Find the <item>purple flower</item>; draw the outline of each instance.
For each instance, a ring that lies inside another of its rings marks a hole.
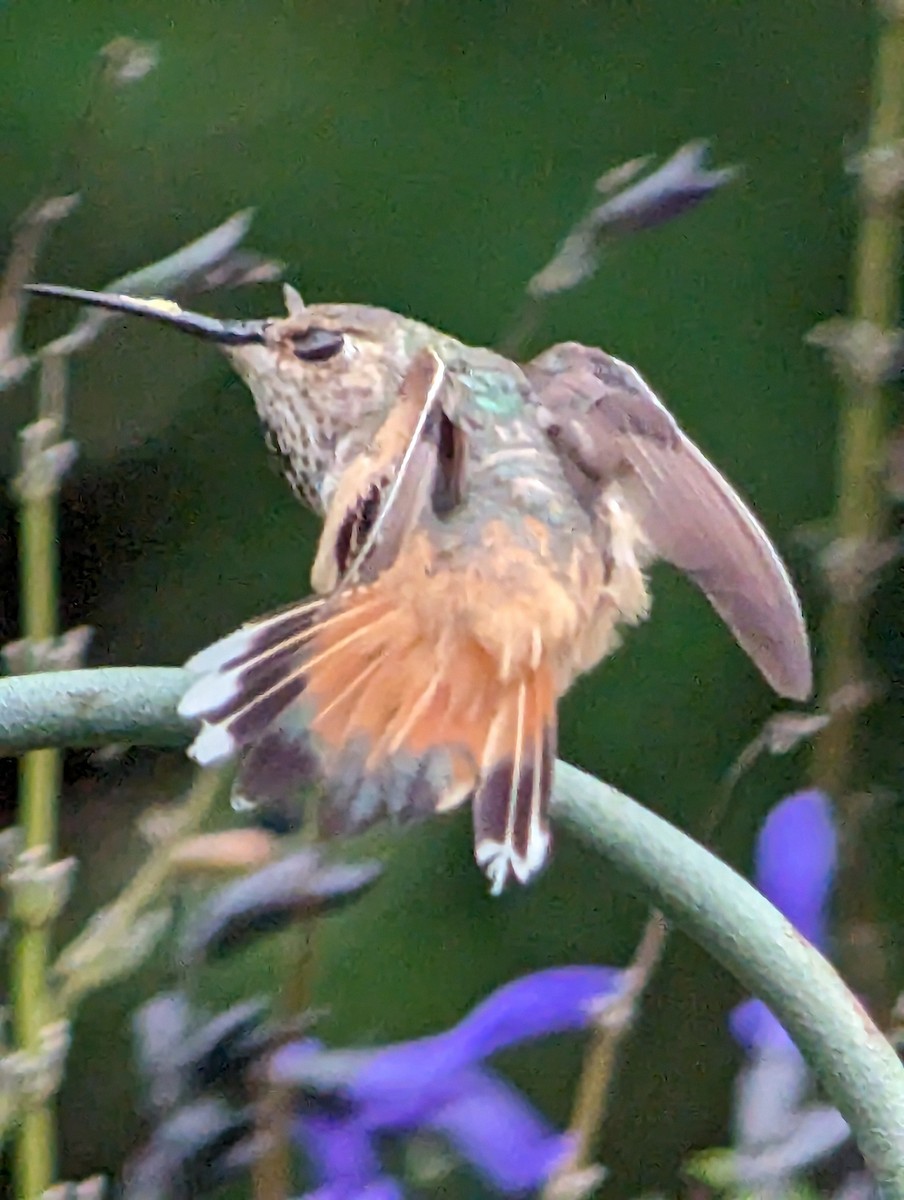
[[[664,163],[644,178],[622,189],[593,211],[592,218],[597,233],[624,234],[652,228],[669,221],[694,208],[712,193],[737,177],[737,168],[710,169],[706,164],[709,144],[705,141],[694,141],[683,146]]]
[[[402,1194],[399,1182],[384,1172],[380,1156],[381,1143],[420,1132],[436,1133],[496,1190],[509,1196],[533,1190],[544,1183],[569,1149],[568,1139],[550,1126],[517,1091],[484,1065],[489,1056],[514,1045],[550,1034],[585,1029],[621,990],[624,972],[606,967],[564,967],[538,972],[499,988],[454,1027],[439,1034],[370,1051],[328,1051],[312,1040],[290,1043],[274,1053],[270,1068],[273,1081],[298,1089],[296,1136],[320,1184],[309,1196],[318,1200],[397,1200]]]
[[[827,908],[834,881],[837,856],[837,841],[830,802],[823,792],[812,789],[792,794],[771,810],[760,832],[756,846],[754,880],[758,888],[814,946],[824,951],[828,945]],[[788,1034],[761,1000],[751,999],[737,1006],[730,1015],[729,1024],[733,1037],[749,1053],[770,1048],[785,1050],[794,1047]]]
[[[795,793],[775,806],[767,817],[757,840],[755,880],[757,887],[787,918],[797,930],[820,950],[826,950],[828,936],[826,911],[833,886],[837,855],[837,840],[830,801],[822,791],[813,789]]]
[[[802,1172],[827,1158],[849,1139],[850,1131],[842,1116],[835,1109],[812,1100],[812,1077],[799,1051],[769,1008],[759,999],[749,999],[734,1009],[729,1018],[731,1033],[747,1054],[735,1086],[732,1177],[738,1190],[765,1190],[774,1195],[786,1195]],[[837,842],[829,799],[817,789],[796,793],[776,805],[768,815],[756,843],[755,882],[763,894],[820,950],[828,949],[827,908],[833,886],[837,855]]]
[[[711,169],[707,166],[708,144],[704,141],[694,141],[683,146],[666,161],[643,178],[637,178],[650,160],[643,158],[625,163],[604,175],[597,183],[597,190],[608,197],[574,226],[545,267],[532,278],[527,287],[530,295],[540,297],[570,289],[592,276],[597,268],[600,248],[616,239],[659,226],[694,208],[708,196],[735,178],[739,172],[734,168]]]

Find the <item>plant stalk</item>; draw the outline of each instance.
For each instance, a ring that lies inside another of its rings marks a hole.
[[[582,1177],[592,1184],[592,1158],[598,1136],[606,1118],[620,1049],[638,1016],[641,997],[663,954],[668,936],[668,927],[662,914],[656,910],[650,913],[626,973],[624,990],[600,1016],[585,1054],[569,1127],[574,1144],[574,1150],[556,1171],[544,1190],[544,1200],[572,1194],[571,1181],[577,1181],[579,1190]]]
[[[877,52],[873,110],[867,153],[861,185],[863,212],[854,253],[851,319],[868,323],[879,333],[892,332],[898,321],[901,260],[901,188],[891,188],[883,195],[870,183],[884,154],[904,158],[904,7],[889,4]],[[884,482],[888,420],[883,381],[857,369],[847,372],[839,432],[840,450],[835,534],[842,546],[867,549],[884,535],[888,507]],[[848,684],[861,682],[865,674],[862,646],[869,588],[835,589],[826,614],[824,633],[826,655],[822,692],[827,701]],[[856,706],[843,706],[817,740],[813,768],[814,782],[841,801],[850,783],[858,717]]]
[[[851,789],[856,786],[856,762],[863,705],[838,702],[847,689],[870,683],[863,642],[877,570],[869,564],[870,553],[886,538],[889,504],[886,480],[889,415],[882,372],[870,368],[866,349],[860,362],[855,351],[843,372],[843,393],[839,427],[838,495],[834,520],[834,543],[849,578],[834,581],[822,630],[825,659],[821,690],[823,701],[834,717],[816,739],[812,765],[812,781],[834,799],[848,834],[838,887],[838,905],[842,930],[841,942],[847,976],[878,1005],[889,1001],[884,955],[877,941],[876,898],[865,861],[862,832],[865,807]],[[904,4],[890,1],[879,6],[885,15],[877,47],[868,146],[860,161],[861,218],[852,263],[851,328],[866,328],[877,345],[899,324],[899,285],[902,257],[901,203],[904,190]]]
[[[19,528],[21,617],[22,636],[33,645],[45,643],[57,635],[58,562],[56,493],[28,495],[22,497]],[[21,925],[13,941],[11,981],[14,1031],[19,1050],[38,1052],[42,1027],[51,1019],[48,974],[51,949],[49,927]],[[38,749],[26,754],[20,764],[19,822],[26,851],[46,846],[48,862],[54,858],[57,834],[57,811],[62,757],[59,749]],[[56,1126],[51,1103],[31,1104],[23,1114],[16,1138],[15,1157],[16,1194],[22,1200],[38,1200],[54,1181],[56,1169]]]

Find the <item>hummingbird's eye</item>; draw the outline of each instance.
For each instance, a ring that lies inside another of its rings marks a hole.
[[[307,329],[291,335],[291,340],[295,356],[303,361],[314,362],[325,361],[333,357],[343,349],[344,339],[341,333],[313,326]]]

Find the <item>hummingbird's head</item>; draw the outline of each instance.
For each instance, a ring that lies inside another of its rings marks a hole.
[[[219,345],[251,391],[269,448],[278,454],[290,484],[318,512],[326,509],[337,480],[350,461],[367,446],[395,397],[410,360],[430,337],[429,327],[382,309],[352,304],[305,305],[297,291],[287,284],[284,289],[287,313],[281,317],[247,320],[217,319],[183,309],[175,302],[47,285],[32,285],[28,290],[118,312],[145,317]]]

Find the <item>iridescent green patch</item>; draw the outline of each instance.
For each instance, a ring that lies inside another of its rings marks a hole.
[[[497,416],[513,416],[522,410],[522,400],[520,390],[516,381],[509,373],[492,371],[466,373],[462,377],[462,382],[468,389],[475,404],[481,409]]]

